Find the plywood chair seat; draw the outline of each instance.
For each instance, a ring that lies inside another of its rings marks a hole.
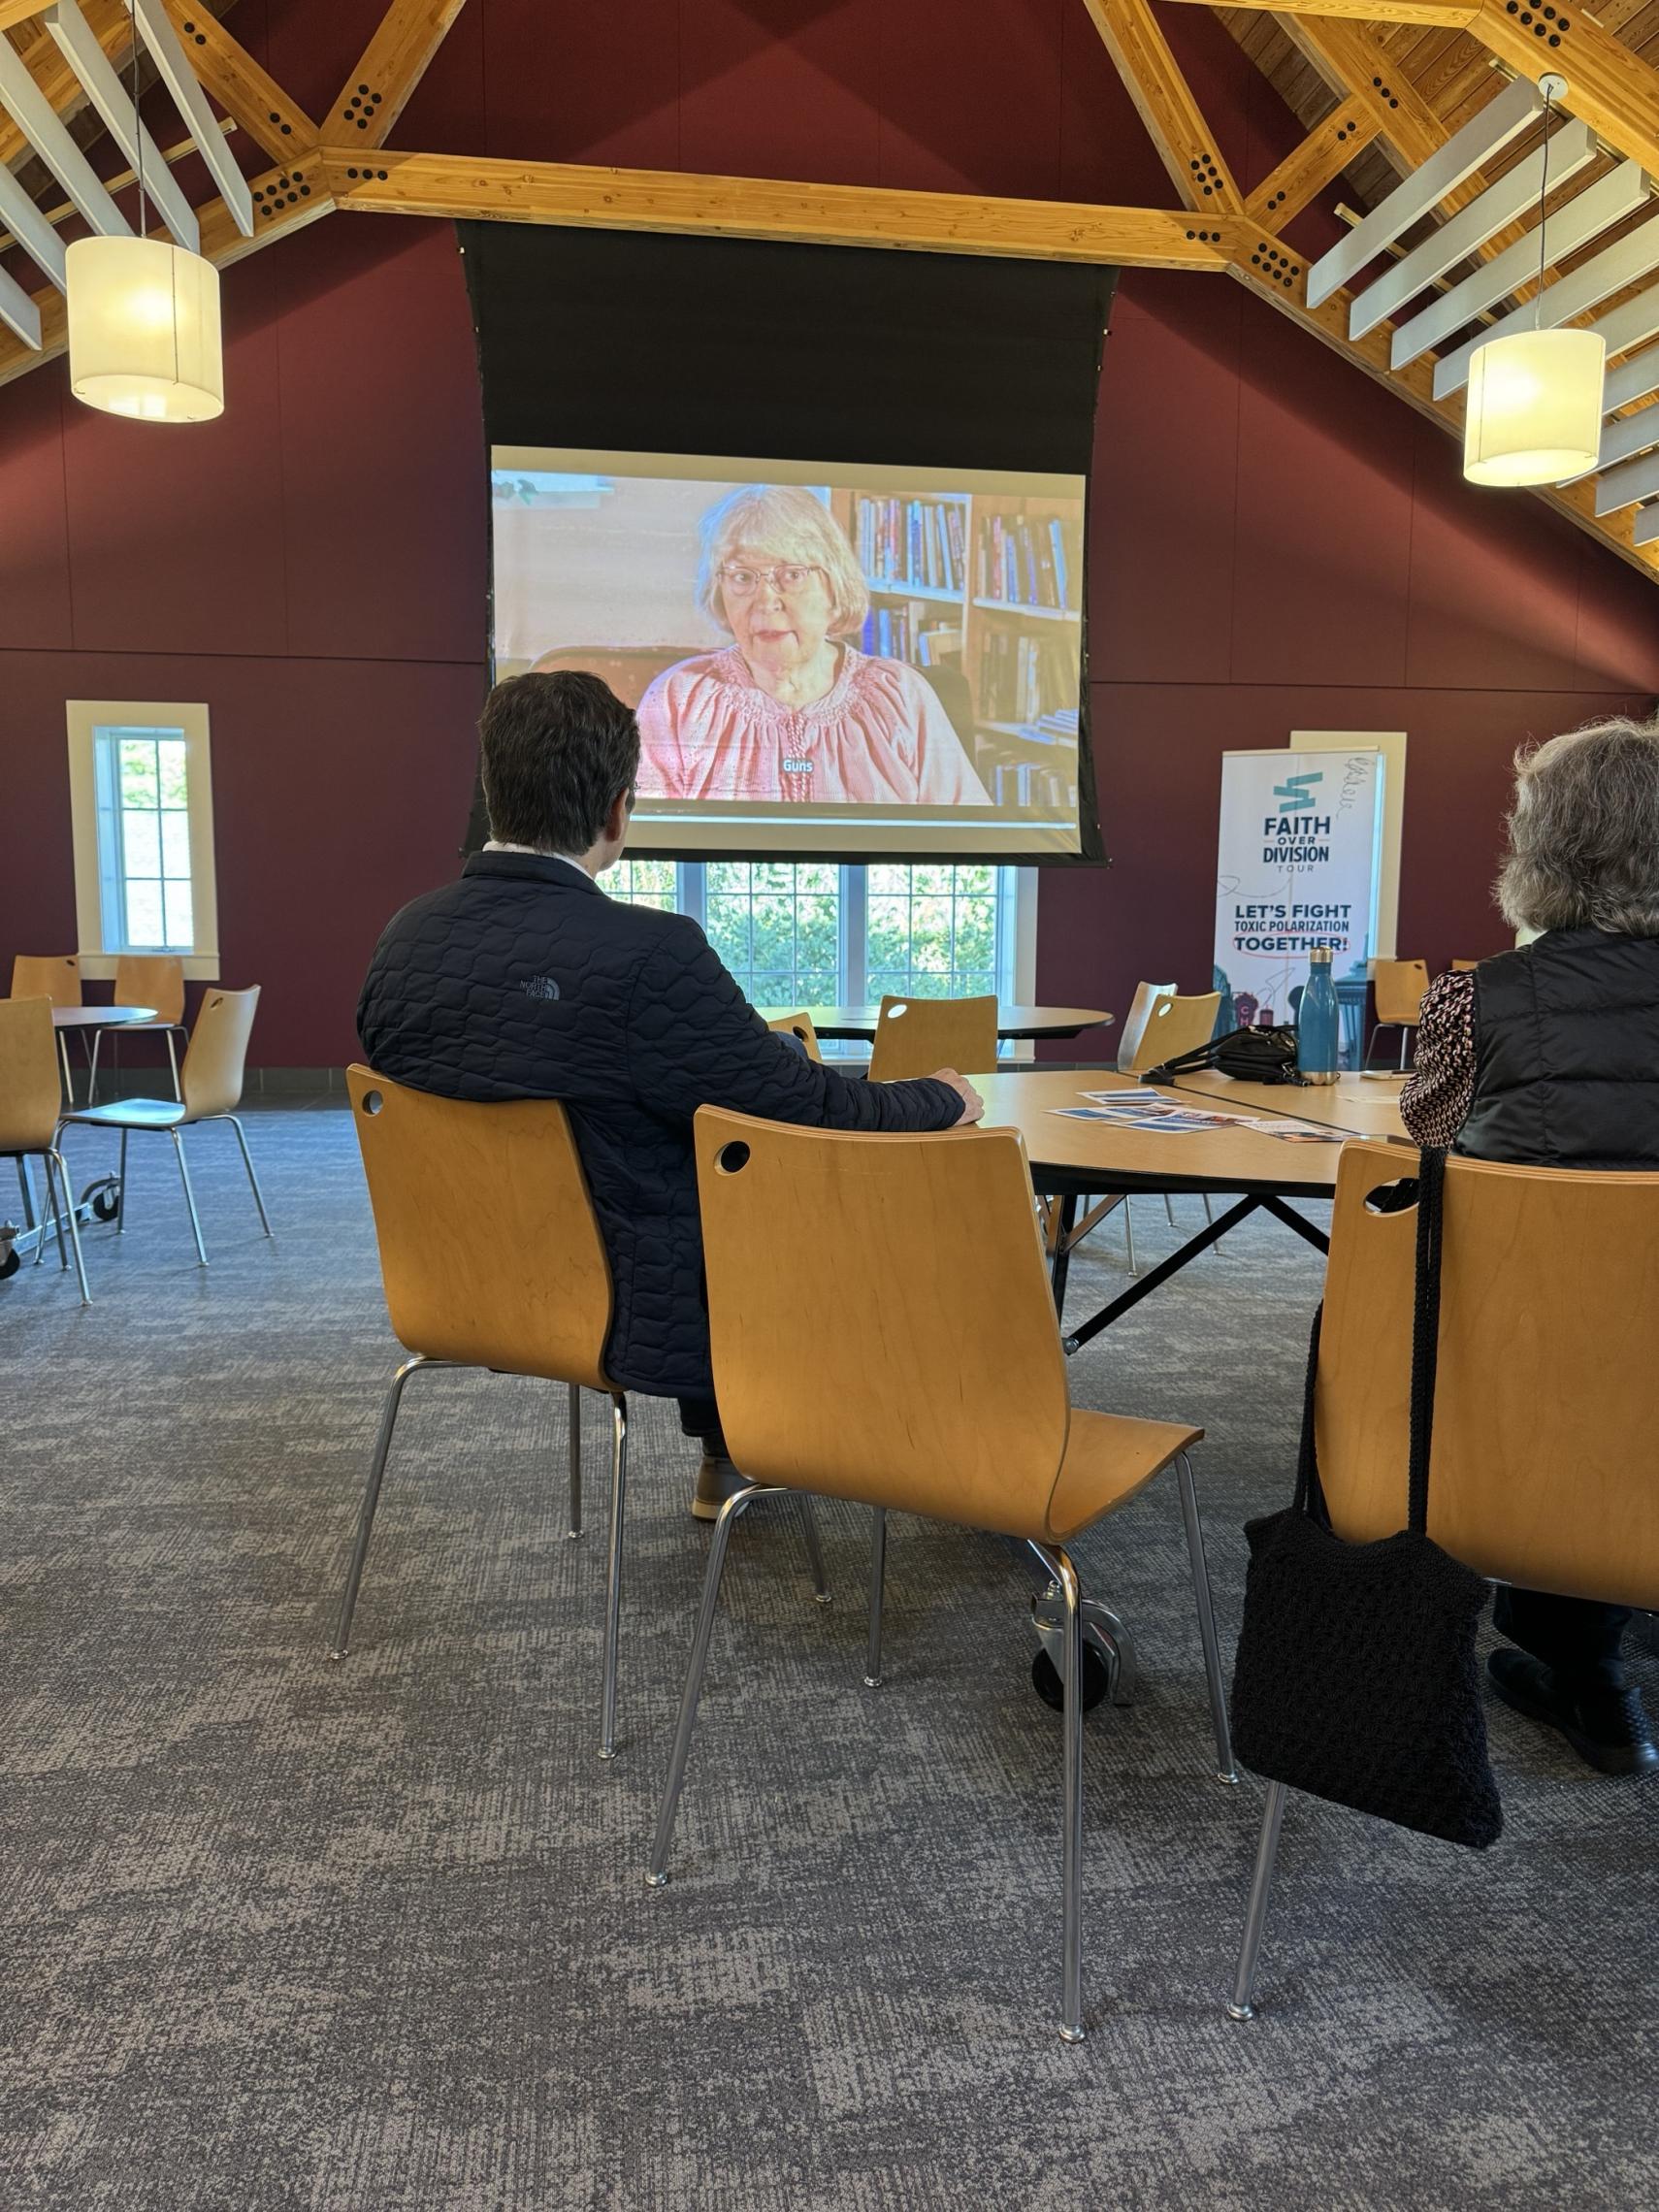
[[[1201,1428],[1073,1408],[1064,1457],[1048,1505],[1046,1529],[1031,1532],[1031,1540],[1067,1543],[1130,1500],[1183,1453],[1204,1438]]]
[[[1034,1215],[1029,1168],[1018,1130],[977,1127],[916,1135],[801,1129],[704,1107],[695,1124],[715,1391],[730,1451],[751,1485],[725,1502],[718,1520],[647,1880],[663,1884],[732,1528],[752,1500],[767,1491],[819,1493],[874,1509],[866,1684],[879,1685],[887,1513],[896,1510],[1009,1536],[1029,1546],[1048,1576],[1064,1622],[1057,1630],[1065,1689],[1064,2039],[1081,2039],[1082,1650],[1086,1602],[1064,1542],[1138,1493],[1164,1467],[1177,1469],[1221,1779],[1236,1780],[1188,1448],[1202,1434],[1195,1426],[1071,1409],[1063,1351]]]
[[[44,993],[0,1000],[0,1158],[16,1159],[26,1227],[37,1227],[28,1160],[41,1158],[47,1192],[36,1250],[36,1266],[42,1262],[48,1226],[55,1224],[61,1265],[68,1269],[65,1223],[72,1245],[82,1305],[90,1303],[79,1234],[79,1224],[56,1131],[61,1099],[51,999]]]
[[[166,1130],[190,1123],[197,1119],[181,1101],[134,1097],[106,1102],[102,1105],[77,1109],[72,1118],[76,1123],[126,1129]]]

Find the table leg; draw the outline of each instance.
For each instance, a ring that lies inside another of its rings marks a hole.
[[[1154,1290],[1174,1276],[1259,1207],[1276,1205],[1274,1200],[1247,1195],[1163,1261],[1063,1338],[1063,1349],[1069,1357]]]

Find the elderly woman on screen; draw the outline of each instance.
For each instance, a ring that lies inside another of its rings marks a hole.
[[[988,805],[988,796],[938,696],[918,669],[892,658],[867,656],[851,643],[868,614],[868,592],[848,539],[822,502],[804,486],[739,486],[701,519],[697,602],[734,641],[729,646],[686,659],[657,676],[637,709],[642,746],[638,789],[641,797],[817,803]]]
[[[1532,941],[1431,984],[1422,1000],[1415,1074],[1401,1095],[1401,1113],[1415,1140],[1483,1159],[1580,1170],[1659,1170],[1659,724],[1617,719],[1554,738],[1519,761],[1507,857],[1495,890],[1505,920]],[[1505,1704],[1559,1731],[1588,1764],[1612,1774],[1659,1769],[1659,1751],[1620,1655],[1628,1610],[1557,1595],[1500,1587],[1493,1623],[1512,1645],[1489,1659],[1491,1685]],[[1571,1468],[1563,1470],[1563,1510],[1572,1512]]]

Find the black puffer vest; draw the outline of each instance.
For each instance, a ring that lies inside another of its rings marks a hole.
[[[1617,935],[1582,928],[1549,932],[1524,947],[1481,962],[1475,975],[1477,1069],[1474,1104],[1456,1142],[1456,1152],[1490,1160],[1593,1170],[1659,1170],[1659,939]]]

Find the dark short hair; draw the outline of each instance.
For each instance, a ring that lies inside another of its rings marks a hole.
[[[641,752],[636,717],[598,675],[572,670],[523,673],[497,684],[490,694],[480,721],[481,775],[493,838],[572,856],[584,853],[599,839],[618,796],[634,790]]]

